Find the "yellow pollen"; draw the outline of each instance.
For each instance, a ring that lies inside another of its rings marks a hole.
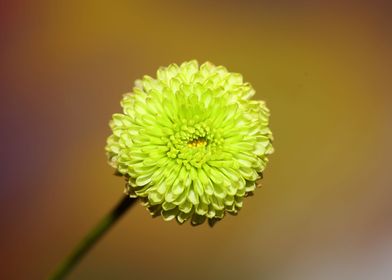
[[[204,138],[199,138],[192,140],[188,142],[188,147],[195,148],[206,146],[207,142]]]

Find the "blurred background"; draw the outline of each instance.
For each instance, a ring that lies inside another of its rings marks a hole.
[[[392,279],[392,206],[391,145],[392,141],[391,76],[392,28],[391,5],[386,1],[261,1],[77,1],[1,1],[0,18],[0,94],[1,148],[0,167],[0,279],[45,279],[59,262],[118,200],[122,195],[124,183],[107,164],[104,149],[106,138],[110,133],[108,122],[112,114],[119,111],[121,95],[131,90],[134,80],[145,74],[154,75],[157,67],[192,59],[202,62],[207,60],[242,74],[257,90],[256,98],[265,100],[272,112],[271,125],[275,138],[275,152],[265,173],[263,187],[245,202],[243,209],[237,217],[229,216],[212,229],[205,225],[196,228],[151,218],[143,206],[137,205],[111,230],[70,275],[69,279],[253,279],[271,280]]]

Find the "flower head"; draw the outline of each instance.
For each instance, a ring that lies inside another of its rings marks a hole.
[[[153,215],[160,215],[166,220],[176,219],[180,224],[189,219],[194,224],[199,224],[208,219],[211,224],[223,218],[226,213],[236,214],[242,206],[244,197],[253,193],[267,163],[267,155],[272,153],[272,135],[268,125],[269,112],[264,102],[250,99],[255,92],[249,83],[244,83],[241,75],[229,72],[223,67],[206,62],[200,66],[195,60],[180,65],[172,64],[157,71],[157,78],[146,76],[136,82],[132,93],[125,94],[121,102],[123,113],[114,114],[110,124],[113,134],[108,138],[106,149],[110,164],[127,180],[126,191],[131,197],[141,197]]]

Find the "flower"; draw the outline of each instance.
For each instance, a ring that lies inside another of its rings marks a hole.
[[[121,102],[123,113],[114,114],[110,124],[113,133],[108,137],[106,149],[109,162],[117,171],[117,173],[126,177],[126,193],[132,197],[140,197],[153,215],[161,215],[166,220],[176,219],[180,223],[190,220],[193,225],[201,224],[207,219],[211,225],[223,218],[226,213],[236,214],[243,205],[243,199],[255,190],[256,182],[260,179],[268,161],[267,155],[272,153],[272,134],[268,126],[269,112],[264,102],[249,99],[256,93],[249,83],[244,83],[241,74],[227,72],[226,68],[206,62],[199,67],[197,61],[193,60],[180,65],[172,64],[157,71],[157,78],[146,76],[136,81],[132,93],[125,94]]]

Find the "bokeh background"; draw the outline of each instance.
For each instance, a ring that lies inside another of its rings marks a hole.
[[[392,141],[391,78],[392,25],[391,6],[387,1],[242,1],[31,1],[1,1],[0,16],[0,97],[1,144],[0,193],[0,279],[45,279],[57,264],[84,235],[122,197],[123,179],[113,176],[113,169],[107,165],[104,150],[106,138],[110,133],[108,122],[114,112],[120,111],[119,101],[123,93],[130,91],[134,80],[145,74],[154,75],[157,67],[196,58],[200,63],[208,60],[242,74],[256,89],[258,98],[266,101],[272,112],[271,125],[274,133],[276,150],[265,173],[264,186],[245,202],[243,210],[237,217],[229,216],[212,229],[205,225],[196,228],[151,218],[139,204],[112,229],[80,264],[68,279],[256,279],[269,280],[392,279],[392,212],[391,145]]]

